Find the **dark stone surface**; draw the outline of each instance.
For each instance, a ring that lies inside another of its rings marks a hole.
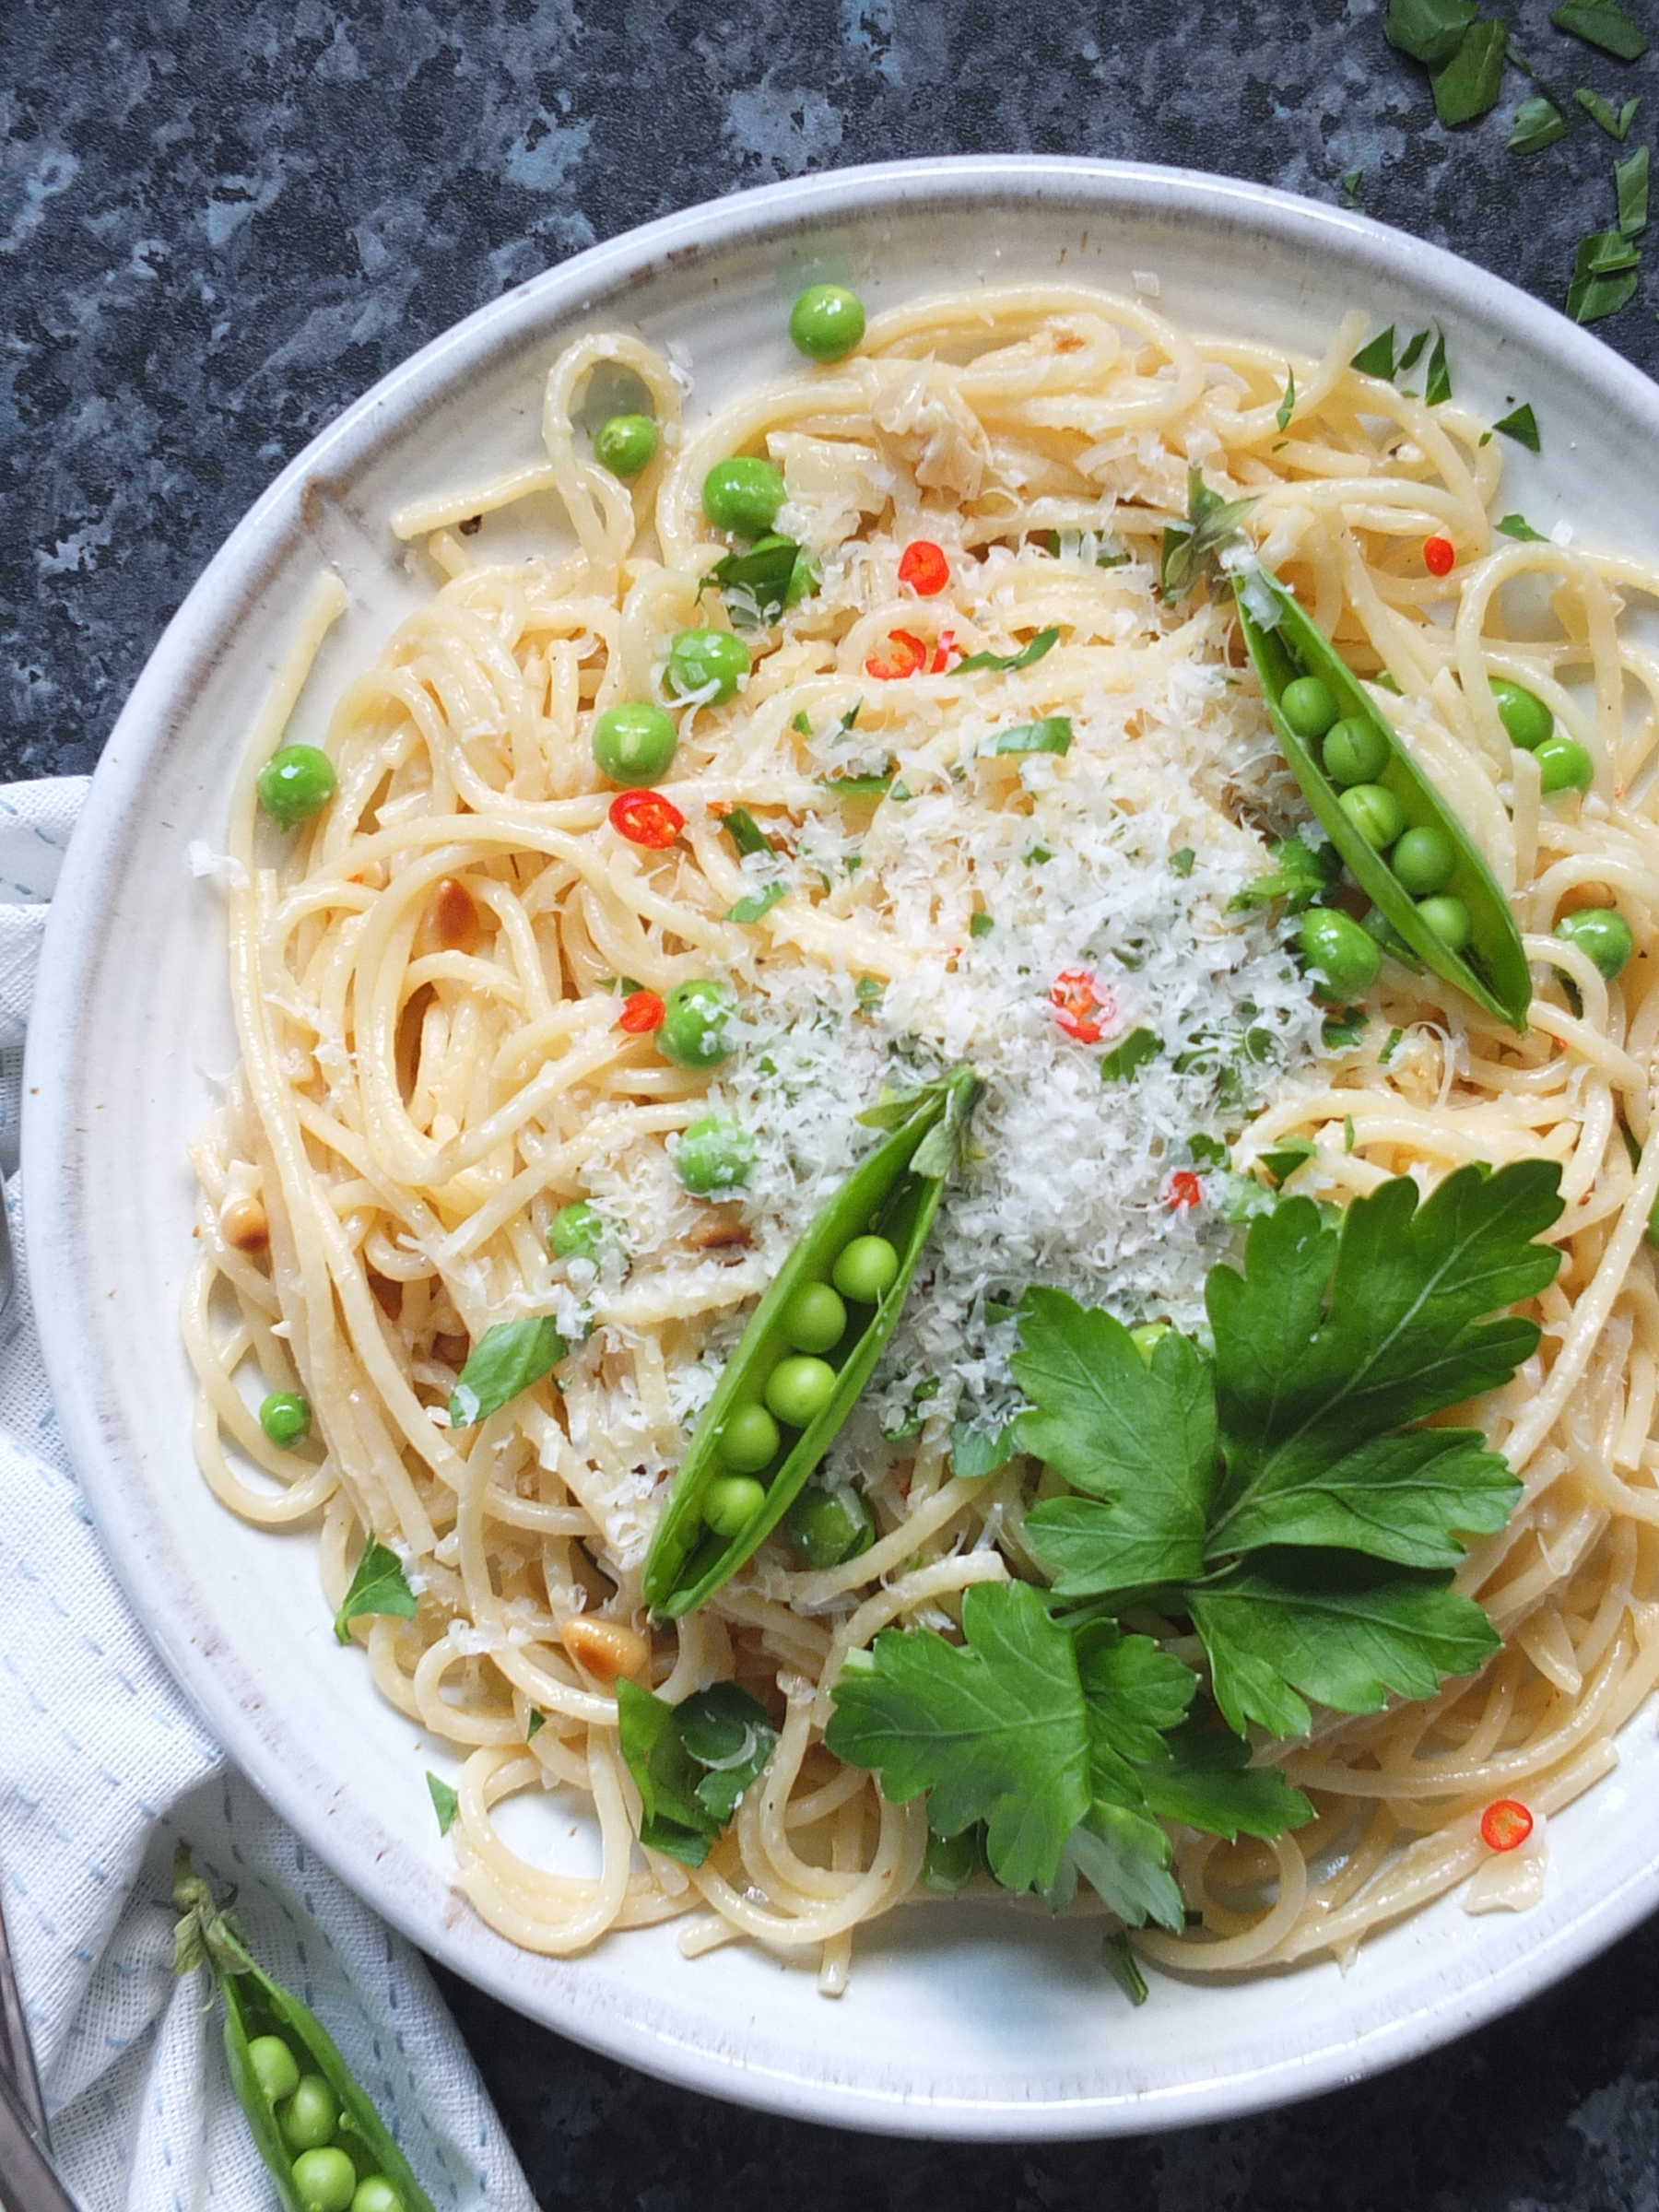
[[[1435,124],[1424,73],[1384,45],[1377,0],[1195,0],[1182,10],[1037,0],[765,0],[713,10],[661,0],[0,0],[0,411],[9,525],[0,539],[0,775],[88,769],[159,629],[240,512],[316,429],[404,355],[500,290],[595,240],[720,192],[827,166],[929,152],[1030,149],[1157,159],[1243,175],[1335,201],[1353,171],[1367,211],[1465,253],[1559,305],[1578,235],[1613,220],[1612,142],[1577,112],[1568,138],[1525,161],[1505,151],[1510,110],[1531,87],[1512,68],[1500,111],[1457,134]],[[714,2105],[592,2058],[457,1987],[455,2006],[546,2206],[685,2207],[906,2208],[945,2199],[971,2212],[1134,2201],[1159,2212],[1625,2210],[1659,2205],[1659,1926],[1650,1926],[1550,1995],[1442,2056],[1291,2112],[1124,2146],[956,2149],[837,2136]],[[1547,0],[1508,10],[1519,43],[1553,87],[1645,96],[1629,147],[1652,138],[1659,56],[1625,67],[1549,29]],[[1641,296],[1601,331],[1650,371],[1659,363],[1653,302]]]

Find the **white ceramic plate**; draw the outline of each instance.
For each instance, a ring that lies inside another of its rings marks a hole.
[[[1088,1930],[987,1908],[918,1907],[862,1938],[849,1994],[825,2001],[810,1976],[737,1947],[686,1963],[670,1927],[619,1936],[574,1962],[533,1958],[492,1936],[453,1892],[422,1777],[447,1759],[373,1694],[362,1658],[336,1647],[316,1583],[312,1536],[257,1534],[219,1508],[195,1472],[188,1433],[193,1392],[174,1319],[190,1253],[192,1187],[183,1147],[212,1103],[204,1072],[233,1063],[218,895],[186,867],[189,840],[218,841],[241,735],[319,562],[335,563],[352,599],[301,707],[297,735],[313,735],[329,697],[427,589],[389,539],[387,514],[412,495],[463,486],[536,454],[541,381],[555,349],[585,326],[623,322],[683,350],[695,371],[694,416],[791,363],[786,308],[804,281],[833,274],[881,308],[943,286],[1057,275],[1130,292],[1151,273],[1164,311],[1190,326],[1321,350],[1347,308],[1410,328],[1442,322],[1459,395],[1497,415],[1515,397],[1533,401],[1546,439],[1541,461],[1505,447],[1514,498],[1531,519],[1659,555],[1659,391],[1600,344],[1511,288],[1445,253],[1354,217],[1241,182],[1113,163],[981,158],[858,170],[755,192],[666,219],[571,262],[470,318],[375,387],[288,468],[230,537],[167,631],[108,745],[53,906],[29,1046],[23,1155],[36,1301],[50,1381],[93,1512],[132,1599],[180,1683],[253,1781],[338,1874],[429,1954],[524,2012],[606,2053],[712,2093],[824,2122],[924,2135],[1020,2138],[1128,2132],[1231,2115],[1325,2088],[1430,2049],[1523,2000],[1601,1948],[1658,1903],[1659,1746],[1649,1716],[1627,1731],[1621,1768],[1554,1823],[1547,1895],[1530,1914],[1467,1918],[1453,1899],[1371,1942],[1346,1978],[1332,1963],[1217,1989],[1159,1978],[1151,2003],[1134,2015],[1103,1973]],[[523,1816],[562,1865],[588,1863],[577,1816],[551,1802]],[[504,528],[550,527],[551,515],[516,515]]]

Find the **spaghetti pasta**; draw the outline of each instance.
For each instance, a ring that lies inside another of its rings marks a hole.
[[[1011,1406],[1012,1295],[1035,1277],[1136,1320],[1199,1324],[1206,1269],[1234,1246],[1226,1184],[1292,1137],[1312,1147],[1299,1189],[1340,1204],[1403,1173],[1429,1187],[1465,1161],[1557,1160],[1567,1204],[1539,1353],[1473,1413],[1525,1485],[1521,1505],[1458,1574],[1506,1640],[1481,1675],[1265,1752],[1312,1794],[1319,1818],[1270,1844],[1177,1835],[1189,1934],[1135,1940],[1182,1971],[1258,1968],[1351,1947],[1481,1865],[1480,1807],[1500,1792],[1553,1813],[1607,1769],[1615,1735],[1659,1677],[1659,1285],[1646,1231],[1659,1189],[1653,1083],[1659,1042],[1659,665],[1619,618],[1659,574],[1628,557],[1493,536],[1500,452],[1477,416],[1356,372],[1351,316],[1318,361],[1182,332],[1141,302],[1053,283],[930,298],[875,317],[853,357],[766,383],[692,431],[671,364],[625,333],[590,334],[561,353],[547,379],[543,461],[394,517],[443,581],[333,710],[334,802],[285,842],[259,816],[255,785],[345,593],[324,575],[253,733],[231,806],[225,885],[241,1068],[196,1147],[202,1252],[184,1307],[202,1472],[230,1510],[265,1527],[319,1522],[324,1590],[336,1606],[371,1534],[397,1552],[418,1610],[353,1624],[382,1693],[459,1756],[458,1883],[489,1924],[530,1949],[569,1955],[617,1928],[682,1915],[688,1955],[740,1938],[817,1961],[827,1992],[844,1987],[853,1931],[920,1890],[926,1822],[822,1746],[838,1668],[888,1623],[954,1626],[967,1588],[1036,1571],[1021,1533],[1035,1463],[953,1474],[953,1445],[994,1432]],[[698,1611],[652,1632],[639,1580],[667,1477],[757,1295],[864,1141],[854,1118],[888,1077],[924,1077],[969,1058],[987,1084],[976,1135],[917,1291],[834,1463],[874,1511],[875,1546],[843,1566],[806,1568],[776,1539]],[[1195,469],[1225,500],[1251,500],[1248,536],[1364,680],[1483,853],[1521,922],[1536,992],[1524,1039],[1428,973],[1393,965],[1334,1038],[1267,911],[1235,902],[1307,815],[1275,748],[1225,595],[1159,596],[1158,551]],[[782,610],[743,606],[752,670],[736,697],[679,700],[677,755],[660,786],[685,827],[663,851],[617,834],[590,735],[609,705],[657,699],[673,633],[734,619],[707,579],[728,550],[700,505],[712,463],[765,453],[788,492],[778,524],[812,563],[813,589]],[[766,1771],[700,1868],[644,1849],[604,1653],[639,1648],[641,1677],[668,1700],[733,1677],[762,1698],[781,1731]],[[445,1412],[467,1352],[492,1324],[545,1315],[574,1347],[548,1380],[462,1431]],[[618,1004],[711,975],[735,988],[734,1055],[714,1072],[674,1065]],[[656,458],[627,487],[590,458],[577,424],[597,369],[634,377],[659,428]],[[577,1793],[597,1826],[598,1872],[561,1874],[510,1845],[496,1808],[544,1788]],[[1550,796],[1502,726],[1488,677],[1525,685],[1592,760],[1590,790]],[[742,1123],[755,1155],[747,1182],[700,1197],[675,1172],[684,1132],[712,1112]],[[563,503],[571,548],[509,561],[474,522],[535,491]],[[1616,982],[1551,928],[1565,912],[1618,902],[1639,952]],[[248,1393],[300,1388],[314,1413],[311,1442],[283,1451],[262,1434]],[[554,1215],[582,1200],[606,1230],[590,1256],[549,1256]],[[1133,1089],[1103,1082],[1090,1038],[1152,1040]],[[1230,1165],[1171,1194],[1194,1133]],[[746,854],[723,826],[737,807],[762,833]],[[1429,536],[1456,547],[1452,575],[1425,569]],[[597,1618],[633,1638],[594,1642],[566,1631]],[[1067,748],[1024,741],[1064,716]]]

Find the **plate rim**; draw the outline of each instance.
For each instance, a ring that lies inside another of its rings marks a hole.
[[[396,1849],[382,1859],[351,1844],[336,1795],[273,1760],[218,1673],[171,1609],[166,1571],[141,1571],[143,1536],[119,1460],[96,1417],[76,1304],[76,1245],[87,1236],[70,1143],[69,1082],[79,1053],[79,1015],[104,916],[99,886],[153,753],[201,689],[237,622],[304,536],[307,496],[341,469],[354,475],[418,413],[440,403],[470,364],[677,264],[715,262],[725,252],[895,211],[1093,199],[1106,215],[1192,215],[1216,227],[1336,252],[1354,270],[1436,293],[1496,333],[1547,345],[1564,374],[1659,438],[1659,388],[1603,342],[1500,277],[1436,246],[1359,215],[1249,181],[1150,164],[1054,156],[966,155],[860,165],[732,194],[672,213],[584,251],[479,308],[399,363],[318,433],[249,508],[203,571],[159,640],[107,739],[51,906],[26,1052],[21,1155],[31,1291],[46,1374],[76,1471],[112,1568],[184,1697],[263,1795],[359,1897],[449,1970],[519,2011],[528,2007],[510,1969],[525,1956],[465,1914],[431,1924],[398,1879]],[[687,2088],[803,2120],[883,2133],[968,2140],[1053,2140],[1142,2132],[1241,2116],[1346,2085],[1426,2053],[1548,1989],[1659,1905],[1659,1864],[1634,1866],[1554,1936],[1473,1986],[1441,1991],[1346,2044],[1158,2089],[1051,2099],[928,2097],[749,2064],[729,2049],[689,2043],[604,2001],[583,2004],[571,1976],[555,1975],[533,2014],[565,2036]]]

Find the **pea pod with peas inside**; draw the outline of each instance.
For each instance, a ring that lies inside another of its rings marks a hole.
[[[691,1439],[644,1566],[643,1596],[656,1613],[674,1618],[698,1606],[742,1566],[797,1498],[851,1411],[896,1324],[982,1087],[971,1068],[961,1067],[908,1097],[883,1101],[860,1119],[888,1133],[810,1223],[757,1308]]]
[[[1524,1036],[1532,992],[1528,963],[1509,903],[1465,827],[1410,757],[1338,653],[1277,579],[1261,570],[1240,589],[1240,624],[1282,751],[1314,813],[1349,872],[1371,900],[1382,924],[1429,968]],[[1330,774],[1313,749],[1322,738]],[[1400,856],[1397,869],[1384,853],[1390,846]]]
[[[322,2023],[300,1999],[263,1971],[252,1958],[234,1922],[182,1849],[175,1856],[173,1904],[182,1916],[175,1930],[174,1969],[182,1973],[206,1963],[226,2007],[224,2045],[231,2083],[256,2147],[273,2178],[284,2212],[434,2212],[430,2200]]]

